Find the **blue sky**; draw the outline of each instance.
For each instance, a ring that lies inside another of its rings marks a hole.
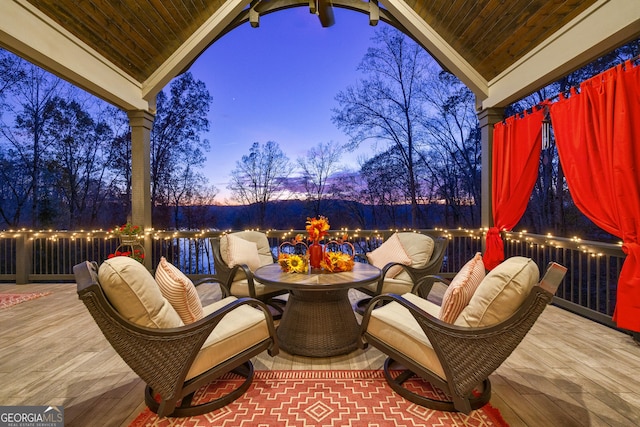
[[[328,28],[321,27],[318,17],[309,13],[308,7],[298,7],[261,16],[259,28],[253,28],[248,24],[239,27],[221,38],[205,51],[190,69],[194,77],[205,82],[213,99],[209,115],[210,131],[204,137],[210,141],[211,147],[204,173],[220,192],[217,200],[221,202],[230,195],[226,188],[229,175],[242,155],[247,154],[252,143],[272,140],[278,143],[292,161],[319,143],[333,141],[346,144],[348,138],[331,123],[331,109],[338,106],[334,98],[338,92],[355,83],[360,75],[356,69],[370,45],[376,27],[369,26],[367,15],[334,7],[335,24]],[[343,164],[357,169],[357,157],[372,149],[366,145],[357,152],[345,154]]]

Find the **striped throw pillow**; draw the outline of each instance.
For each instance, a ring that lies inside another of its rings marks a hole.
[[[484,264],[480,251],[474,257],[464,265],[451,282],[444,294],[439,317],[442,321],[453,324],[462,311],[469,303],[475,291],[486,275]]]
[[[165,257],[161,257],[160,263],[159,263],[155,273],[155,279],[163,296],[168,300],[185,324],[189,324],[201,319],[203,316],[203,310],[201,302],[193,282],[178,269],[167,261]]]
[[[379,247],[373,251],[367,254],[367,258],[370,264],[381,269],[387,264],[391,262],[395,262],[406,265],[411,265],[412,260],[411,259],[404,248],[396,232],[394,233]],[[399,266],[395,266],[389,269],[385,277],[388,278],[393,278],[399,274],[403,268]]]

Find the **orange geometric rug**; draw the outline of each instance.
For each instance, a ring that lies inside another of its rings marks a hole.
[[[508,427],[498,410],[489,404],[467,416],[463,414],[431,410],[407,401],[392,390],[386,382],[382,370],[307,371],[293,370],[289,371],[256,371],[252,385],[244,395],[227,406],[200,416],[184,418],[159,418],[147,408],[131,423],[129,427],[174,426],[266,427],[277,426],[296,427],[345,426],[360,427],[407,426],[445,426]],[[194,397],[195,402],[209,400],[222,388],[243,382],[236,374],[227,374],[224,378],[199,390]],[[412,382],[411,386],[433,396],[434,392],[428,383],[413,378],[406,383]]]
[[[0,309],[9,307],[20,303],[38,298],[47,295],[51,294],[51,292],[44,293],[32,293],[10,294],[4,294],[0,293]]]

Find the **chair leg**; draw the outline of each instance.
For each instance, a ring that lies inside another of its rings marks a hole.
[[[404,387],[403,383],[412,377],[417,375],[409,370],[404,370],[397,376],[392,376],[390,367],[395,361],[389,357],[385,360],[384,367],[384,374],[387,381],[393,390],[405,399],[409,401],[428,408],[441,411],[469,413],[472,410],[478,409],[490,401],[491,393],[491,385],[488,378],[483,383],[483,390],[478,394],[474,394],[464,399],[447,400],[433,399],[413,392]],[[467,401],[469,405],[465,405]]]
[[[192,405],[192,401],[194,393],[189,394],[182,399],[181,405],[177,407],[167,417],[187,417],[199,415],[210,412],[225,406],[242,396],[252,383],[254,372],[253,364],[249,360],[231,371],[245,378],[244,382],[234,390],[216,399],[196,405]],[[154,397],[154,392],[148,385],[145,389],[145,403],[153,413],[158,413],[160,406],[159,402]]]

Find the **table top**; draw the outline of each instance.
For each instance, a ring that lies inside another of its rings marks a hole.
[[[313,270],[308,273],[295,273],[283,272],[278,263],[263,266],[254,271],[254,275],[256,279],[265,284],[272,285],[289,289],[322,290],[348,288],[357,287],[371,283],[376,281],[380,278],[381,270],[369,264],[356,262],[352,271],[334,273]]]

